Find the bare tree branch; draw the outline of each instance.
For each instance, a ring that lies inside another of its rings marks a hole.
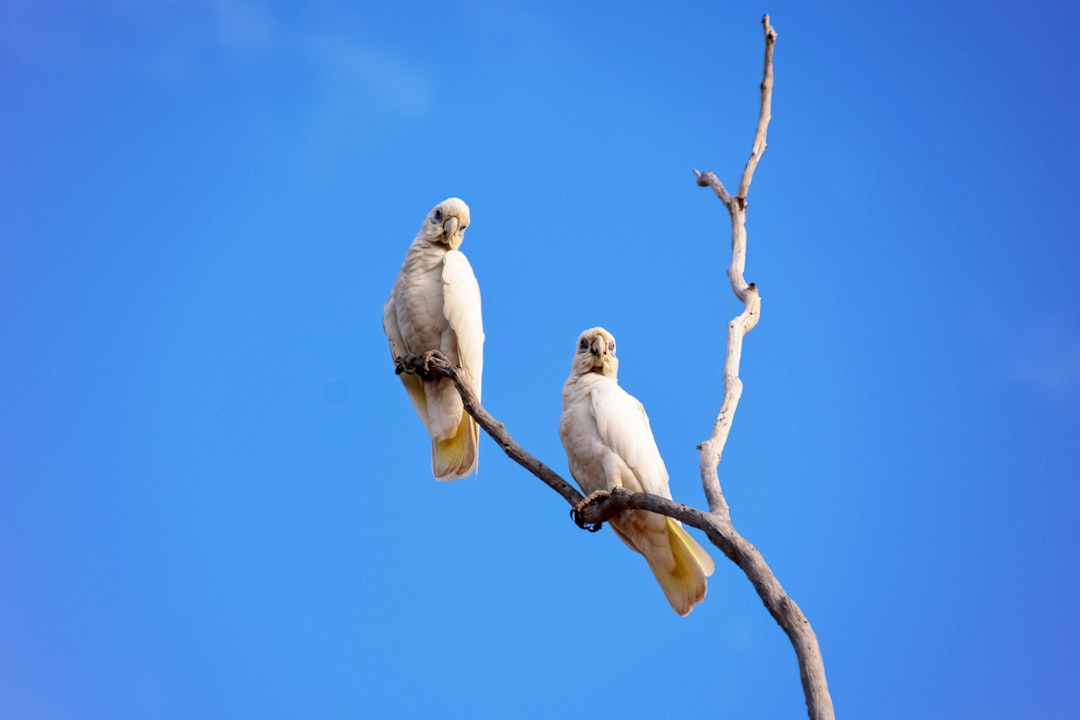
[[[732,196],[713,172],[695,172],[699,186],[711,187],[732,216],[732,259],[727,273],[734,293],[743,304],[743,311],[728,323],[723,400],[709,439],[699,445],[701,476],[710,511],[705,512],[662,497],[620,489],[595,493],[586,498],[551,469],[520,447],[504,428],[481,405],[458,369],[436,351],[396,359],[397,372],[415,372],[424,377],[444,376],[452,379],[463,399],[465,409],[500,446],[508,456],[561,495],[572,507],[571,515],[579,526],[593,531],[625,509],[645,510],[668,516],[705,532],[711,542],[744,572],[772,616],[788,636],[796,652],[810,720],[833,720],[834,714],[817,638],[803,612],[784,590],[759,551],[735,530],[719,481],[718,467],[742,392],[739,370],[744,336],[755,327],[760,316],[761,298],[755,284],[745,282],[747,196],[753,175],[766,146],[766,135],[771,116],[771,99],[773,84],[773,50],[777,36],[766,14],[762,20],[765,31],[765,67],[761,90],[761,104],[752,152],[742,174],[737,195]]]
[[[718,525],[709,536],[745,573],[773,617],[788,635],[797,655],[809,717],[813,720],[832,720],[834,713],[825,675],[824,664],[817,638],[804,613],[786,593],[760,553],[735,530],[719,483],[718,468],[743,389],[739,373],[744,336],[756,326],[761,312],[761,298],[756,286],[745,282],[747,197],[754,172],[766,148],[766,135],[771,116],[771,100],[773,85],[773,51],[777,35],[766,14],[762,19],[765,35],[765,52],[759,116],[751,154],[744,169],[736,196],[732,197],[714,173],[696,173],[698,185],[711,187],[729,212],[732,228],[732,259],[727,273],[733,292],[744,305],[743,311],[728,323],[728,342],[724,373],[725,394],[711,436],[699,446],[702,481],[712,515]],[[723,537],[730,550],[715,539],[714,534]]]
[[[507,432],[504,425],[491,416],[480,404],[470,386],[456,367],[437,351],[432,351],[422,355],[412,355],[396,359],[396,373],[415,372],[425,379],[437,376],[443,376],[452,379],[461,397],[466,410],[509,457],[545,483],[568,501],[571,506],[575,506],[584,499],[581,493],[544,464],[522,448]]]

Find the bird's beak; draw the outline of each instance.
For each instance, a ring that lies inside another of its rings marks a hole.
[[[600,359],[605,353],[606,349],[606,342],[603,337],[598,335],[599,336],[594,337],[590,345],[590,351],[593,356]]]
[[[459,225],[459,219],[455,216],[451,216],[444,222],[443,227],[448,244],[453,245],[453,239],[457,233]]]

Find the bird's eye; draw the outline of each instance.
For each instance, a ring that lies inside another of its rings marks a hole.
[[[589,344],[587,338],[582,338],[579,343],[579,350],[583,352],[587,350]]]
[[[443,215],[441,209],[437,209],[434,214],[434,220],[433,222],[437,223],[441,223]]]
[[[616,346],[614,341],[609,344],[609,351],[611,354],[615,354],[615,352]]]

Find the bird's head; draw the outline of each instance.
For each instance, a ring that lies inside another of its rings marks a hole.
[[[612,379],[617,379],[618,360],[615,354],[615,339],[608,331],[601,327],[594,327],[581,333],[578,339],[573,364],[574,374],[580,376],[593,372],[601,374]]]
[[[465,202],[458,198],[449,198],[436,205],[430,212],[421,229],[421,233],[430,243],[443,245],[452,250],[458,249],[462,243],[464,233],[470,222],[469,208]]]

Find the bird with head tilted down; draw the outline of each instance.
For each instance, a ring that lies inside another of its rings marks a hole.
[[[433,350],[441,351],[450,362],[459,367],[479,400],[481,393],[484,333],[482,325],[480,290],[470,264],[459,248],[470,219],[469,207],[459,198],[447,198],[431,210],[409,248],[384,310],[383,324],[394,360],[413,354],[420,355]],[[399,375],[420,418],[431,437],[432,471],[437,480],[451,480],[471,474],[477,466],[479,427],[465,409],[452,379],[444,377],[426,380],[406,372]]]
[[[629,491],[650,493],[671,499],[666,468],[659,452],[643,405],[618,385],[614,337],[602,327],[595,327],[585,331],[579,336],[570,374],[562,390],[562,411],[559,430],[571,473],[585,494],[621,487]],[[674,519],[647,511],[628,509],[609,521],[617,535],[632,549],[643,554],[676,614],[686,615],[705,597],[708,577],[715,571],[712,558]]]

